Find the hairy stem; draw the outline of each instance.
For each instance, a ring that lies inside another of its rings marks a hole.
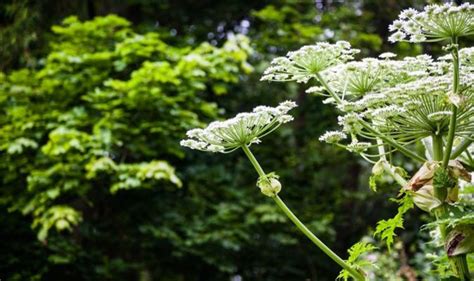
[[[277,194],[273,199],[280,208],[287,216],[298,228],[304,234],[320,249],[328,256],[346,270],[357,280],[365,280],[365,277],[359,272],[350,266],[342,259],[328,247],[309,230],[292,212],[287,206],[281,199]]]
[[[264,178],[266,175],[264,171],[260,165],[258,161],[250,150],[247,145],[243,145],[242,148],[244,152],[250,161],[260,177]]]
[[[464,255],[455,256],[450,258],[451,261],[457,270],[457,273],[460,280],[467,281],[471,280],[471,278],[467,261],[465,253]]]
[[[353,268],[335,253],[318,238],[299,220],[278,195],[275,195],[273,198],[275,202],[278,206],[285,214],[297,227],[300,231],[304,234],[320,249],[329,257],[347,271],[357,280],[363,281],[366,280],[363,274]],[[261,178],[267,176],[258,161],[250,150],[247,145],[243,145],[242,148],[244,152]]]
[[[437,161],[441,161],[443,158],[443,140],[441,135],[434,135],[433,134],[432,139],[433,160]]]
[[[443,140],[441,135],[434,135],[433,134],[432,139],[433,160],[437,161],[441,161],[443,158]],[[447,187],[435,185],[434,188],[434,194],[436,198],[440,200],[440,202],[444,202],[446,198],[447,191]],[[444,208],[440,211],[440,215],[444,214]],[[444,236],[443,234],[443,238],[444,240]]]
[[[451,107],[452,114],[450,118],[449,129],[447,138],[446,142],[445,153],[443,159],[443,168],[447,169],[449,161],[451,157],[451,153],[454,139],[455,135],[457,114],[457,106],[453,104]],[[452,54],[453,64],[453,95],[458,95],[459,89],[459,56],[458,51],[457,40],[456,38],[452,40],[453,46]]]
[[[449,161],[452,157],[453,142],[454,142],[456,128],[457,114],[457,106],[453,104],[451,107],[452,114],[450,118],[449,129],[443,156],[442,159],[442,167],[447,170],[449,163]],[[461,255],[454,257],[449,257],[450,262],[454,270],[457,274],[460,280],[471,280],[469,269],[467,265],[466,255]],[[453,95],[459,95],[459,55],[458,51],[457,38],[453,38],[452,43],[452,49],[453,73],[453,86],[452,84],[453,91]],[[446,225],[440,225],[440,231],[445,241],[446,235],[449,230]],[[440,210],[435,214],[441,215],[445,215],[446,211],[445,202],[443,205],[438,208]],[[441,155],[443,152],[441,150]]]

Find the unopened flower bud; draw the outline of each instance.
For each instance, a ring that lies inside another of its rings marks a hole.
[[[445,249],[447,253],[450,257],[474,252],[474,225],[461,225],[454,228],[448,235],[446,241]]]
[[[431,212],[434,209],[442,205],[442,202],[438,199],[437,198],[434,193],[434,189],[432,185],[424,185],[419,189],[415,192],[413,194],[413,199],[416,206],[422,210],[427,212]]]
[[[407,184],[406,189],[416,192],[417,191],[423,186],[426,184],[430,184],[431,183],[436,169],[438,165],[438,162],[433,161],[429,161],[423,164],[423,165]]]
[[[463,166],[460,161],[454,160],[450,160],[449,163],[448,168],[452,176],[456,178],[460,178],[468,182],[471,182],[472,178],[471,173],[465,168]]]
[[[281,190],[281,184],[278,180],[278,176],[273,173],[269,173],[271,174],[268,174],[264,177],[260,177],[257,182],[257,186],[258,186],[263,194],[269,197],[273,197],[278,194]]]
[[[401,167],[397,166],[394,169],[394,173],[399,175],[404,178],[408,177],[408,174],[406,170]]]
[[[448,170],[446,171],[441,167],[441,163],[437,161],[429,161],[424,164],[408,183],[405,189],[413,192],[414,200],[415,204],[422,210],[429,212],[440,205],[445,201],[452,203],[456,202],[458,199],[458,189],[459,191],[457,180],[460,178],[467,181],[471,181],[471,175],[462,165],[459,161],[452,160],[449,161]]]
[[[381,159],[377,162],[376,162],[372,168],[372,174],[376,176],[379,176],[383,174],[384,170],[384,168],[385,160]]]
[[[439,163],[434,161],[429,161],[424,164],[412,178],[404,188],[413,192],[413,197],[415,205],[419,208],[427,212],[430,212],[434,209],[443,203],[435,196],[434,192],[433,181],[433,177],[436,169],[439,165]]]

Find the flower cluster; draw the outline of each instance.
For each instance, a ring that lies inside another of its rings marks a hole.
[[[347,62],[347,61],[352,60],[354,55],[360,51],[356,49],[351,49],[351,45],[345,41],[338,41],[337,43],[331,44],[326,42],[318,43],[314,45],[305,46],[296,51],[289,52],[286,57],[278,57],[273,60],[270,67],[266,69],[261,80],[278,81],[293,81],[306,83],[310,78],[317,78],[318,73],[332,66]]]
[[[417,42],[431,42],[473,35],[474,33],[474,5],[467,3],[457,6],[452,3],[448,3],[441,5],[427,5],[422,12],[411,8],[405,10],[399,15],[399,19],[394,21],[389,27],[389,31],[394,32],[389,38],[389,41],[394,42],[402,41]]]
[[[249,145],[255,143],[259,143],[261,138],[272,132],[282,124],[293,120],[292,116],[287,113],[291,110],[296,107],[296,103],[289,101],[281,102],[278,107],[259,106],[249,113],[240,113],[233,118],[223,121],[216,121],[209,124],[209,126],[203,129],[193,129],[186,132],[189,138],[180,142],[181,145],[189,148],[204,151],[228,153],[244,145]]]
[[[347,149],[352,152],[359,153],[361,153],[365,151],[369,148],[371,147],[371,143],[367,142],[359,142],[358,140],[354,139],[348,146],[347,144]]]
[[[405,58],[401,60],[391,60],[392,55],[384,55],[382,59],[369,58],[361,61],[356,61],[331,67],[321,72],[320,76],[338,98],[329,97],[324,101],[335,105],[341,113],[338,119],[343,132],[328,132],[319,139],[329,143],[338,143],[343,139],[342,134],[352,136],[352,143],[345,147],[349,150],[355,152],[361,152],[372,146],[364,142],[363,149],[357,139],[372,140],[376,137],[372,129],[389,137],[403,145],[409,144],[435,134],[447,134],[452,113],[450,109],[451,104],[455,104],[458,108],[456,136],[471,138],[474,131],[474,114],[473,110],[474,94],[472,89],[474,85],[474,70],[473,49],[460,49],[460,59],[463,64],[461,68],[460,86],[462,90],[459,96],[453,97],[451,66],[444,58],[436,60],[426,55]],[[328,95],[322,87],[310,87],[307,92]]]
[[[342,64],[329,68],[321,73],[321,76],[326,82],[333,92],[339,95],[341,99],[346,101],[361,97],[371,93],[375,93],[398,84],[417,80],[423,77],[429,76],[432,68],[439,69],[443,67],[439,65],[434,66],[432,57],[425,55],[421,55],[416,57],[408,57],[402,60],[390,60],[390,56],[384,56],[384,59],[366,58],[360,61],[355,61]],[[306,91],[310,93],[318,92],[323,95],[321,88],[311,87]],[[359,106],[355,104],[338,104],[338,106]]]

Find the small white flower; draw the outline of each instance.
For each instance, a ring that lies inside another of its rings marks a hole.
[[[331,97],[332,98],[327,98],[322,101],[323,104],[333,104],[335,103],[335,99]]]
[[[347,145],[347,149],[352,152],[359,153],[361,153],[367,150],[371,145],[371,143],[365,142],[359,142],[356,140],[354,140],[350,143],[352,144]]]
[[[393,53],[389,52],[386,52],[381,54],[380,53],[379,58],[384,59],[388,59],[396,57],[397,55]]]
[[[318,86],[313,86],[309,88],[305,91],[305,92],[309,94],[320,94],[324,92],[325,91],[324,87]]]
[[[403,103],[403,107],[407,110],[414,110],[419,109],[422,104],[422,102],[417,100],[409,100]]]
[[[403,21],[399,20],[395,20],[390,26],[389,24],[389,31],[391,31],[391,32],[400,30],[403,26]]]
[[[343,101],[341,103],[337,105],[337,108],[340,110],[344,112],[351,112],[356,110],[357,108],[358,110],[358,104],[353,102]]]
[[[417,12],[416,10],[412,8],[410,8],[403,10],[400,14],[400,19],[404,19],[411,18],[418,13]]]
[[[338,121],[339,125],[343,126],[343,131],[349,133],[355,133],[359,131],[361,127],[360,123],[361,117],[359,114],[355,113],[350,113],[343,116],[338,116]]]
[[[450,111],[440,111],[432,113],[427,116],[430,121],[436,122],[440,122],[440,121],[449,119],[449,118],[452,114],[452,112]]]
[[[426,40],[426,36],[422,35],[424,34],[418,33],[417,34],[413,34],[410,38],[410,42],[416,43],[421,42],[427,41]]]
[[[379,119],[386,119],[395,116],[399,115],[405,112],[405,109],[396,105],[389,105],[389,106],[378,108],[370,111],[370,115],[372,118]]]
[[[398,31],[394,33],[387,39],[391,42],[394,43],[400,41],[401,41],[406,38],[407,35],[403,32],[402,31]]]

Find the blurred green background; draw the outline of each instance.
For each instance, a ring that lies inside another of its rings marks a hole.
[[[334,112],[317,98],[309,96],[298,85],[259,82],[260,75],[272,58],[304,45],[320,41],[347,40],[365,56],[375,56],[386,51],[412,56],[423,51],[437,53],[435,48],[403,44],[391,45],[387,43],[388,26],[401,10],[410,6],[421,7],[426,1],[245,0],[214,1],[210,0],[122,0],[52,1],[4,0],[0,7],[0,280],[153,280],[176,281],[221,280],[333,280],[340,270],[292,226],[267,197],[262,196],[255,186],[257,176],[241,152],[225,155],[194,152],[180,147],[179,141],[188,129],[264,104],[273,106],[288,98],[299,103],[294,122],[284,126],[253,150],[267,171],[277,171],[284,186],[281,195],[307,225],[340,255],[347,257],[346,249],[364,237],[369,239],[378,220],[393,216],[397,206],[386,199],[397,196],[397,186],[388,182],[380,186],[377,193],[370,190],[367,183],[370,167],[345,151],[320,143],[317,137],[336,125]],[[381,247],[377,260],[381,280],[410,280],[414,273],[421,279],[431,280],[430,263],[419,252],[427,233],[420,232],[420,213],[413,211],[393,251],[389,253]]]

